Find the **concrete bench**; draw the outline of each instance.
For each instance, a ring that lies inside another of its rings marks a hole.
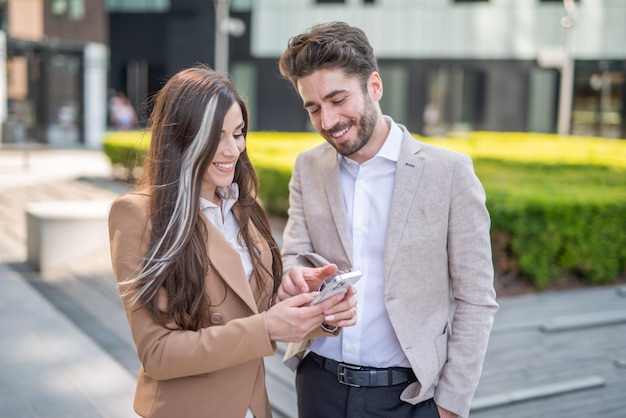
[[[27,224],[27,261],[42,272],[47,272],[62,268],[73,262],[80,257],[86,257],[92,254],[108,250],[109,242],[108,237],[107,220],[110,201],[56,201],[52,202],[39,202],[28,204],[26,208]]]

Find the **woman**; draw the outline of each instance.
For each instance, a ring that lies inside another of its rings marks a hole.
[[[267,218],[258,200],[258,181],[245,150],[248,116],[245,104],[229,81],[207,67],[199,66],[175,74],[157,95],[149,126],[153,134],[138,191],[119,197],[111,206],[109,224],[113,267],[141,364],[134,404],[136,412],[143,417],[270,417],[271,413],[265,387],[263,357],[275,353],[275,341],[299,341],[318,332],[322,321],[338,327],[355,324],[354,296],[339,297],[313,306],[307,306],[316,293],[305,293],[272,305],[272,301],[279,284],[282,268],[279,250],[272,236]],[[321,277],[335,273],[335,265],[311,272]]]

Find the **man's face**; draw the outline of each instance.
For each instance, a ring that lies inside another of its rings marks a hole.
[[[380,80],[377,74],[373,75],[368,82],[368,93],[363,91],[361,80],[354,76],[348,76],[340,69],[321,69],[307,76],[300,78],[297,83],[299,93],[303,101],[304,107],[308,112],[312,123],[316,130],[342,155],[349,156],[355,153],[365,146],[374,132],[380,111],[377,103],[376,86],[372,89],[372,78]]]

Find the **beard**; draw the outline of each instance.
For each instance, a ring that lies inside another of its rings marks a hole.
[[[330,130],[323,131],[322,134],[327,141],[336,149],[338,153],[344,156],[349,156],[357,152],[367,144],[373,133],[377,120],[377,112],[374,106],[374,101],[368,96],[366,98],[364,108],[358,119],[358,131],[356,140],[354,142],[348,141],[344,141],[339,143],[335,143],[332,133],[346,129],[350,124],[350,122],[342,123],[337,125]]]

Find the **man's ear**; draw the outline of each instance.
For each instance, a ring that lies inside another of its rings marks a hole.
[[[373,72],[370,76],[368,80],[368,90],[372,96],[375,101],[381,101],[383,94],[383,85],[382,80],[378,72]]]

